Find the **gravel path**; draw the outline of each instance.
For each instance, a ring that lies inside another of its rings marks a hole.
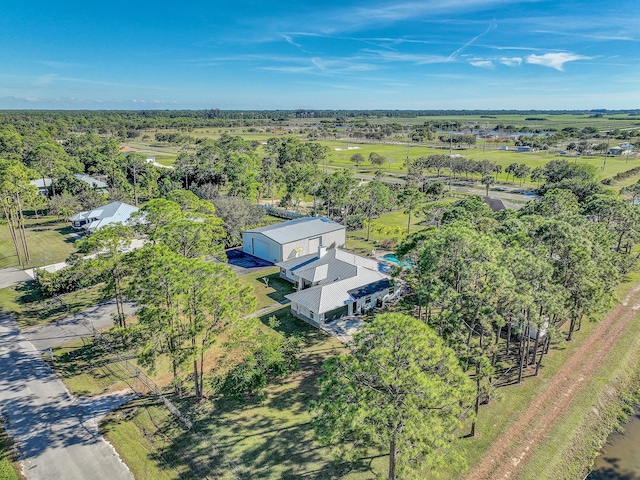
[[[558,419],[570,406],[573,400],[583,387],[585,380],[591,376],[620,339],[629,323],[640,308],[640,283],[634,287],[621,304],[614,308],[598,325],[566,362],[561,371],[557,372],[540,393],[533,398],[520,416],[505,433],[496,439],[481,461],[467,476],[467,480],[493,480],[514,478],[519,468],[523,466],[537,446],[544,441]]]

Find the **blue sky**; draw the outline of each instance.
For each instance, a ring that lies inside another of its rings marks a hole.
[[[639,0],[579,1],[516,0],[328,1],[188,1],[182,2],[119,0],[104,2],[4,0],[0,20],[0,108],[119,109],[219,108],[224,109],[545,109],[640,108],[640,4]]]

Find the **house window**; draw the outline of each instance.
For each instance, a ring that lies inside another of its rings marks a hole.
[[[366,304],[371,303],[371,301],[372,297],[370,296],[369,296],[365,298],[364,303]]]
[[[310,319],[313,320],[315,319],[314,313],[312,312],[310,312]]]
[[[389,295],[393,295],[394,293],[394,289],[392,286],[388,291]]]

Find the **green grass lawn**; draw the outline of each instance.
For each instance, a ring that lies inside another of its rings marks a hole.
[[[0,479],[5,480],[19,480],[22,478],[19,472],[17,461],[17,457],[13,449],[13,442],[4,429],[1,420],[0,422]]]
[[[276,329],[285,335],[300,334],[304,339],[300,371],[268,385],[264,399],[239,402],[213,395],[196,406],[184,401],[182,407],[189,408],[197,426],[191,433],[180,429],[167,411],[145,398],[118,410],[104,425],[105,432],[136,474],[145,473],[139,478],[198,478],[205,474],[212,478],[224,478],[229,473],[223,458],[230,458],[248,478],[338,478],[369,479],[385,474],[386,456],[374,456],[348,466],[332,462],[329,450],[316,443],[309,425],[310,417],[306,406],[317,396],[317,381],[322,363],[332,356],[344,351],[344,347],[335,339],[292,317],[287,306],[274,313],[281,323]],[[533,377],[531,368],[525,371],[525,381],[519,385],[510,385],[499,389],[496,398],[488,405],[481,408],[478,420],[478,432],[475,438],[460,440],[469,466],[477,463],[490,444],[518,418],[530,401],[562,367],[571,354],[595,327],[595,323],[584,322],[581,330],[575,334],[575,342],[568,343],[560,340],[552,345],[551,354],[545,357],[539,377]],[[116,387],[119,380],[102,370],[101,356],[90,353],[91,347],[78,344],[56,354],[56,362],[64,360],[56,369],[74,392],[99,393]],[[584,414],[585,402],[580,400],[572,416],[560,425],[574,429],[577,416]],[[606,384],[610,359],[605,359],[602,373],[592,380],[599,389]],[[566,446],[568,439],[562,430],[559,435],[548,441],[558,448]],[[634,344],[636,336],[630,335],[611,358],[622,355],[626,358],[626,343]],[[621,296],[640,276],[634,275],[619,289]],[[544,462],[554,457],[551,450],[536,457]],[[442,471],[442,478],[459,478],[458,473]],[[259,283],[259,279],[245,276],[244,281]],[[270,314],[261,319],[266,326]],[[223,453],[215,453],[213,443]],[[594,396],[598,390],[584,393]],[[191,477],[186,470],[197,473]],[[468,424],[460,435],[467,433]],[[88,367],[88,357],[93,359]],[[74,348],[80,351],[72,354]]]
[[[26,219],[26,235],[31,257],[31,261],[27,267],[37,267],[65,261],[76,249],[74,245],[75,238],[69,235],[74,232],[68,222],[57,217],[42,217],[38,219],[31,217]],[[7,224],[3,222],[0,226],[0,268],[19,267],[18,261]]]
[[[344,351],[343,345],[334,338],[292,317],[288,306],[283,308],[260,319],[267,326],[269,317],[276,316],[280,323],[276,329],[284,335],[301,334],[304,343],[300,361],[300,370],[284,378],[276,379],[267,387],[264,398],[241,402],[210,394],[206,401],[194,405],[188,400],[179,401],[195,421],[195,427],[191,432],[181,429],[165,408],[160,407],[151,398],[143,397],[113,413],[102,425],[103,431],[138,478],[153,479],[201,478],[231,478],[225,459],[229,459],[238,466],[244,478],[278,479],[283,478],[307,478],[316,479],[335,478],[372,479],[384,472],[384,458],[367,458],[351,466],[333,462],[329,450],[316,442],[309,424],[311,418],[308,409],[309,402],[317,397],[317,381],[322,363],[327,359]],[[111,374],[116,367],[108,364],[108,357],[81,342],[75,342],[55,351],[53,367],[74,393],[99,393],[120,387],[120,376]],[[205,381],[205,388],[210,389],[210,383]]]
[[[174,164],[176,159],[176,156],[168,155],[157,155],[156,154],[155,159],[156,162],[166,166],[170,166]]]
[[[32,284],[21,284],[16,286],[0,289],[0,309],[12,314],[21,328],[32,327],[61,320],[87,308],[98,304],[108,299],[103,290],[102,285],[91,287],[63,295],[57,298],[43,299],[38,297],[32,289]]]
[[[269,268],[258,270],[260,271],[241,276],[240,280],[244,283],[252,286],[257,300],[257,309],[277,304],[286,300],[284,296],[295,291],[292,284],[284,280],[279,277],[279,267],[269,267]],[[267,285],[263,279],[267,279],[268,285]]]
[[[392,212],[388,212],[373,220],[372,223],[369,242],[366,240],[367,236],[367,230],[366,225],[364,228],[347,232],[346,248],[361,255],[368,255],[373,248],[382,249],[382,241],[389,241],[393,244],[399,242],[406,236],[407,230],[408,214],[404,213],[404,209]],[[410,234],[425,228],[424,219],[415,215],[412,213]],[[448,197],[447,201],[455,201],[459,198]],[[395,248],[389,248],[390,251]]]

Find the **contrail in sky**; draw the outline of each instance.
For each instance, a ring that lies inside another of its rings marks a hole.
[[[466,48],[472,44],[477,40],[488,33],[493,29],[498,28],[494,18],[494,20],[490,24],[486,30],[482,33],[473,38],[461,47],[455,51],[448,57],[446,61],[448,62],[459,53]]]

